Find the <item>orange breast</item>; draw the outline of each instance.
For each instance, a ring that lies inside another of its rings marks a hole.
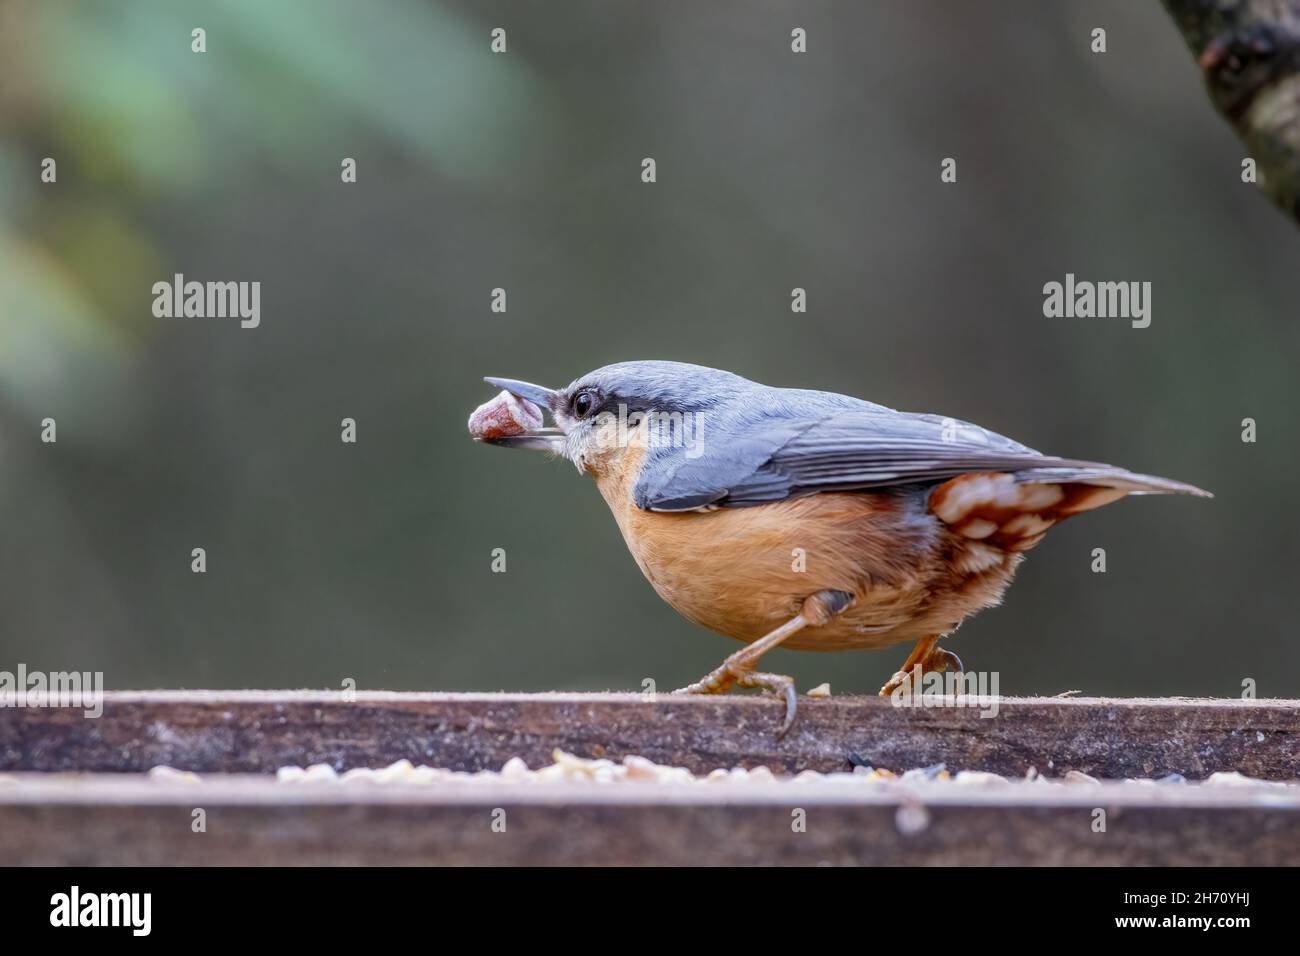
[[[911,623],[923,618],[943,531],[915,499],[896,494],[846,493],[812,495],[754,507],[683,513],[644,512],[633,505],[630,491],[639,454],[629,449],[620,465],[596,473],[597,482],[639,567],[660,596],[690,621],[745,642],[755,640],[796,615],[805,597],[827,588],[855,594],[854,607],[822,628],[804,630],[786,643],[787,647],[826,650],[887,645],[912,638]]]

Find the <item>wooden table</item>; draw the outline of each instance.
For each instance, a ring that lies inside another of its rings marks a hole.
[[[350,702],[337,693],[309,691],[163,691],[109,693],[97,720],[70,709],[0,708],[0,789],[0,863],[749,864],[1300,864],[1300,786],[1092,783],[959,785],[950,781],[693,784],[511,783],[499,780],[436,786],[278,783],[269,775],[282,765],[383,766],[399,759],[462,770],[497,770],[512,756],[542,767],[557,747],[583,757],[641,756],[702,774],[718,767],[765,765],[777,773],[849,771],[856,761],[898,771],[944,763],[949,772],[980,770],[1020,779],[1031,769],[1052,778],[1073,770],[1107,780],[1182,775],[1194,781],[1223,770],[1271,781],[1295,781],[1300,770],[1300,702],[1172,699],[1002,699],[994,718],[973,707],[898,708],[879,698],[802,699],[797,724],[783,740],[774,738],[781,706],[758,697],[675,698],[614,694],[360,694]],[[202,783],[153,780],[137,775],[161,764],[206,775]],[[194,832],[195,810],[202,810],[206,829]]]

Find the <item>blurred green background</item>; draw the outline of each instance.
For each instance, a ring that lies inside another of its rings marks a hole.
[[[0,2],[0,668],[103,670],[108,687],[331,687],[510,690],[675,687],[698,677],[738,645],[681,620],[642,580],[594,486],[565,463],[476,445],[465,434],[467,412],[491,396],[484,373],[558,385],[611,360],[660,357],[725,367],[760,381],[848,392],[896,407],[965,417],[1049,452],[1110,461],[1206,486],[1216,500],[1135,498],[1061,526],[1029,558],[1003,607],[970,620],[949,642],[973,669],[1000,671],[1002,693],[1237,694],[1248,676],[1266,697],[1300,692],[1295,484],[1300,236],[1238,172],[1243,148],[1211,109],[1190,54],[1157,2],[754,2],[213,2]],[[153,318],[151,286],[178,271],[195,280],[261,280],[262,326],[243,331],[235,320]],[[1042,316],[1042,285],[1069,272],[1086,279],[1152,281],[1153,325]],[[874,692],[909,648],[871,654],[773,653],[769,668],[842,691]],[[958,183],[939,183],[939,161],[958,159]],[[808,314],[790,313],[792,287],[808,289]],[[58,159],[58,184],[39,182],[44,156]],[[339,441],[341,418],[358,420],[358,444]],[[208,573],[190,573],[191,548],[207,548]],[[789,52],[794,26],[808,30],[808,54]],[[357,159],[358,183],[340,182],[341,158]],[[508,290],[508,313],[489,311],[492,288]],[[208,53],[191,53],[190,29],[206,28]],[[492,28],[507,29],[508,53],[489,51]],[[1088,51],[1096,26],[1108,30],[1108,53]],[[58,444],[40,442],[43,418],[57,419]],[[658,183],[639,182],[645,156],[657,159]],[[1246,416],[1259,420],[1259,442],[1239,440]],[[491,550],[507,549],[508,573],[491,573]],[[1090,572],[1095,547],[1107,549],[1108,573]]]

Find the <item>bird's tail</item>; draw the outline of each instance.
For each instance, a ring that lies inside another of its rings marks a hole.
[[[1008,551],[1022,552],[1034,547],[1054,524],[1074,515],[1093,510],[1132,494],[1186,494],[1201,497],[1213,497],[1201,488],[1164,478],[1138,474],[1114,466],[1055,458],[1050,464],[1037,464],[1010,472],[976,472],[960,475],[931,490],[928,508],[958,535],[986,545],[991,544]],[[967,559],[978,562],[986,559],[988,552],[968,543]]]
[[[1079,484],[1122,491],[1127,494],[1183,494],[1199,497],[1212,498],[1212,494],[1196,486],[1166,478],[1136,473],[1111,465],[1072,462],[1064,466],[1033,467],[1014,473],[1017,483],[1064,484]]]

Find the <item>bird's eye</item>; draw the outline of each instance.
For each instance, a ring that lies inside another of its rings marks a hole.
[[[574,414],[580,419],[588,416],[596,405],[596,397],[594,393],[588,390],[580,391],[575,397],[573,404]]]

